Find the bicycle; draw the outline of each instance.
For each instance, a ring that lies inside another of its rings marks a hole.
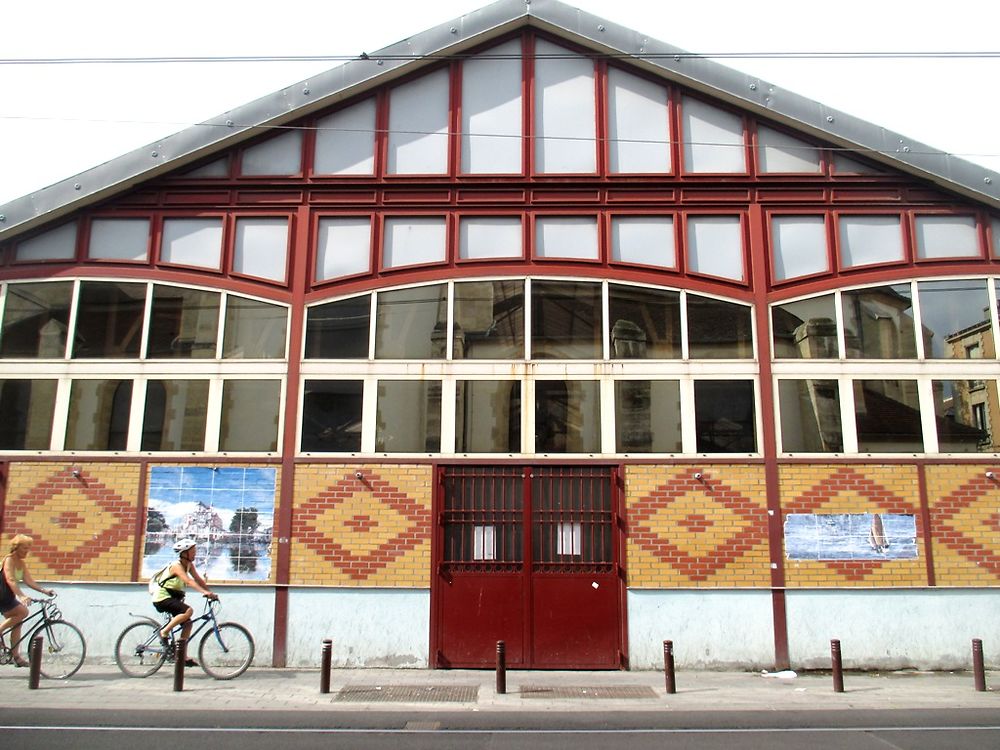
[[[218,600],[206,600],[203,613],[189,622],[199,625],[189,635],[188,643],[193,643],[197,635],[205,629],[198,648],[198,660],[201,667],[210,677],[219,680],[229,680],[239,676],[251,665],[255,651],[254,640],[248,629],[238,623],[217,621],[216,612],[219,606]],[[166,643],[160,636],[160,630],[172,617],[167,613],[161,623],[152,618],[132,614],[140,619],[126,627],[118,637],[115,648],[115,661],[121,671],[129,677],[144,678],[156,673],[165,663],[175,661],[176,642],[184,624],[176,626],[170,633]]]
[[[22,637],[8,646],[2,638],[12,631],[9,629],[0,634],[0,665],[13,663],[14,649],[24,642],[30,648],[35,636],[41,635],[43,639],[43,650],[39,673],[49,679],[65,679],[76,673],[83,664],[86,654],[86,643],[81,631],[74,625],[62,619],[62,613],[54,602],[55,594],[47,599],[27,599],[27,605],[40,604],[40,608],[31,613],[21,624]],[[37,625],[29,623],[39,618]]]

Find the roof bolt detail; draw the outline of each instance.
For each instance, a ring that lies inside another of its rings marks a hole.
[[[673,59],[674,59],[675,62],[679,62],[681,60],[681,56],[677,54],[675,54]]]
[[[750,90],[755,91],[757,88],[757,84],[755,83],[751,83],[749,86]]]
[[[155,158],[159,156],[159,155],[158,151],[154,151],[152,152],[151,153],[151,157]]]
[[[74,189],[76,190],[80,190],[82,187],[83,186],[79,183],[75,183],[74,185]]]
[[[310,89],[308,88],[304,88],[302,92],[302,93],[304,96],[308,96],[310,93]]]
[[[234,124],[233,120],[226,120],[226,126],[228,127],[232,127],[235,125]]]
[[[0,223],[2,223],[6,221],[6,216],[2,214],[0,214]]]
[[[988,185],[993,183],[992,182],[992,178],[988,176],[984,178],[984,183]],[[2,221],[4,217],[0,216],[0,221]]]
[[[381,59],[380,59],[378,60],[377,61],[377,65],[382,66],[384,63],[385,62]]]
[[[458,30],[457,29],[456,27],[451,27],[450,29],[450,33],[455,34],[456,34]]]
[[[833,123],[835,118],[831,115],[829,115],[826,117],[826,121],[829,123]]]
[[[904,146],[903,149],[902,149],[904,153],[909,153],[911,150],[909,146]]]
[[[599,30],[597,31],[604,32],[605,30],[605,26],[603,25],[598,25],[597,29]]]

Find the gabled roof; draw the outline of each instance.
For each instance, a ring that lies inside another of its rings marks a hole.
[[[0,206],[0,239],[11,237],[76,210],[123,192],[143,182],[233,146],[259,134],[261,127],[283,125],[434,62],[434,56],[458,53],[518,28],[533,26],[598,52],[624,56],[630,63],[669,80],[831,144],[859,151],[870,159],[925,180],[991,208],[1000,209],[1000,174],[750,76],[554,0],[499,0],[487,6],[254,101],[8,203]]]

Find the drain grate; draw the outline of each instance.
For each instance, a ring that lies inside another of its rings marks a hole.
[[[340,689],[335,698],[335,702],[474,702],[478,700],[478,685],[444,685],[438,686],[416,685],[385,685],[381,686],[369,685],[347,685]]]
[[[647,686],[623,685],[613,685],[596,687],[524,685],[520,689],[521,698],[570,698],[593,699],[657,699],[657,693],[651,688]]]

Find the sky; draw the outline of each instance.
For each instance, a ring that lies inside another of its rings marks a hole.
[[[0,64],[0,205],[340,64],[317,62],[25,65]],[[350,55],[376,50],[488,4],[485,0],[384,0],[354,4],[339,0],[291,0],[267,5],[259,0],[176,0],[156,4],[134,0],[35,0],[4,4],[0,49],[1,59],[88,57]],[[1000,3],[983,0],[952,0],[945,4],[920,0],[839,0],[828,7],[801,0],[613,0],[569,0],[568,4],[671,45],[696,53],[883,52],[999,52]],[[1000,56],[957,59],[772,59],[754,55],[721,63],[1000,173]]]

